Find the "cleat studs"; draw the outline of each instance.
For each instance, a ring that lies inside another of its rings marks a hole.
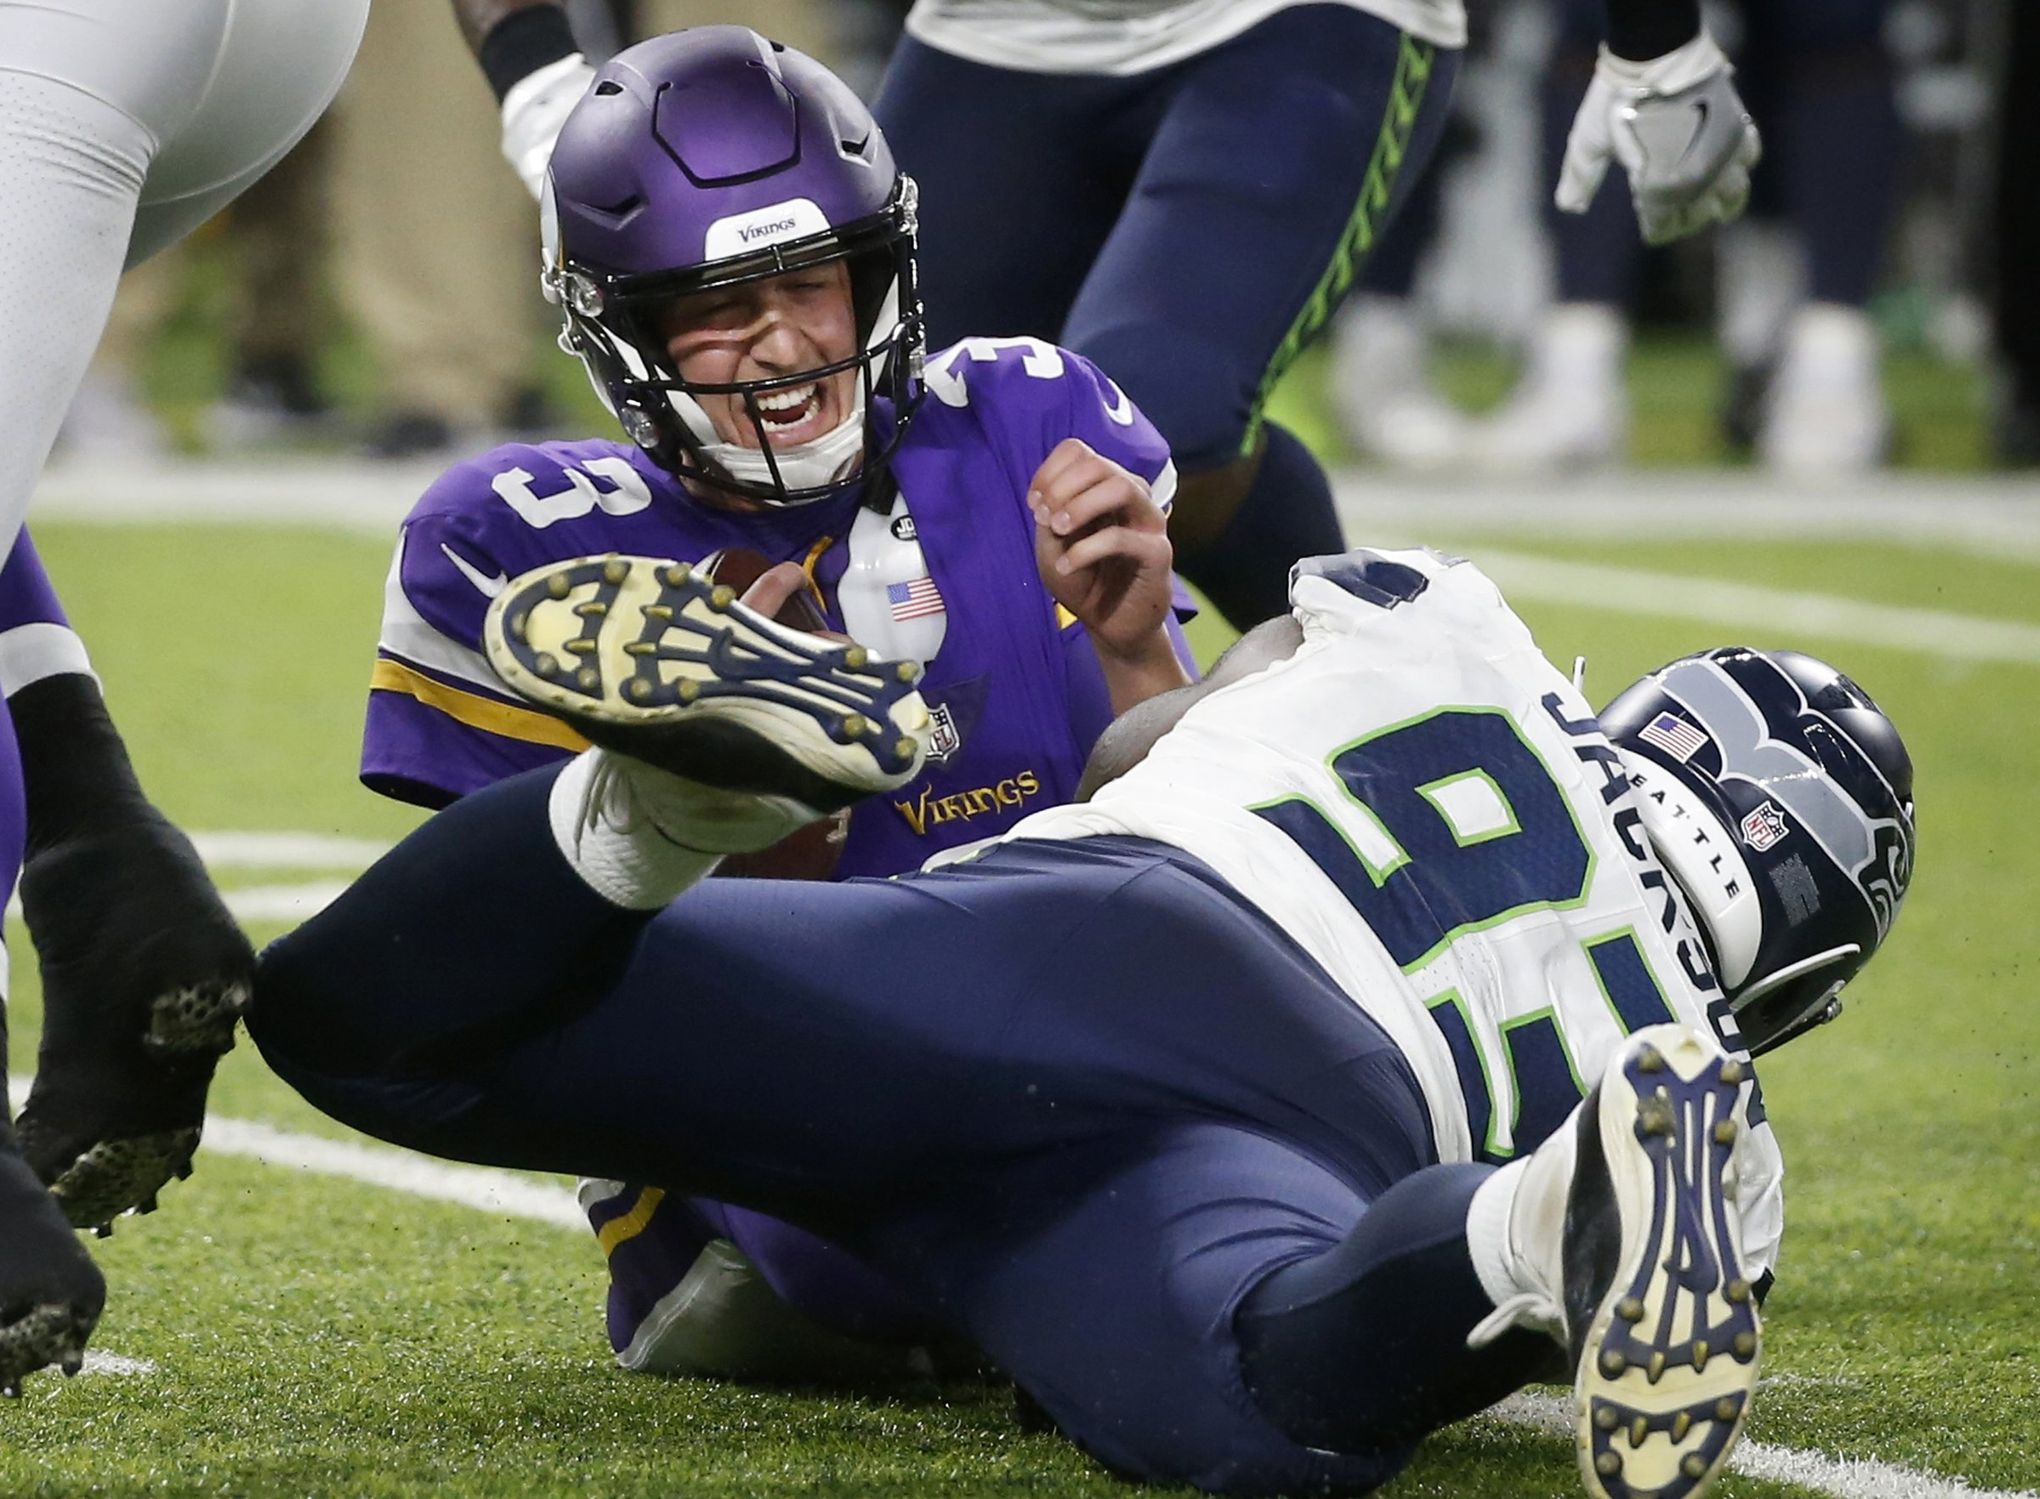
[[[1648,1419],[1639,1414],[1631,1424],[1628,1435],[1632,1449],[1640,1448],[1648,1437],[1650,1428]]]
[[[868,650],[861,646],[852,646],[845,651],[843,661],[846,668],[853,670],[863,669],[867,665],[870,658]]]
[[[1735,1060],[1725,1060],[1720,1066],[1718,1073],[1719,1081],[1725,1085],[1739,1085],[1744,1079],[1744,1068]]]
[[[1695,1372],[1704,1372],[1710,1353],[1709,1344],[1704,1340],[1695,1340],[1692,1346],[1692,1367]]]
[[[546,586],[548,594],[555,600],[565,599],[571,590],[571,584],[565,573],[555,573],[547,579]]]
[[[910,661],[900,661],[895,668],[895,675],[901,682],[910,684],[918,681],[921,675],[921,669],[918,664]]]
[[[612,557],[605,562],[602,575],[604,583],[614,586],[622,584],[628,576],[629,566],[620,558]]]
[[[683,705],[693,703],[700,695],[701,691],[700,683],[692,679],[681,679],[676,685],[676,693]]]
[[[1605,1451],[1595,1458],[1595,1470],[1604,1477],[1613,1477],[1621,1471],[1622,1461],[1619,1455],[1612,1451]]]
[[[1738,1402],[1732,1398],[1725,1397],[1717,1401],[1714,1410],[1714,1415],[1717,1420],[1723,1422],[1729,1422],[1735,1419],[1739,1410]]]
[[[691,579],[691,567],[686,564],[673,564],[662,570],[659,578],[667,587],[682,587]]]
[[[1747,1281],[1739,1278],[1730,1280],[1724,1288],[1723,1294],[1730,1303],[1740,1304],[1747,1301],[1751,1294],[1751,1286]]]
[[[109,1221],[95,1226],[93,1231],[96,1238],[105,1239],[113,1236],[113,1224]]]
[[[1650,1382],[1654,1384],[1661,1379],[1668,1362],[1666,1354],[1662,1350],[1652,1351],[1648,1361],[1647,1370],[1647,1376]]]
[[[623,648],[626,654],[634,656],[645,656],[655,653],[657,648],[655,642],[643,641],[626,642]]]
[[[528,612],[518,612],[509,619],[509,628],[514,638],[521,642],[526,642],[528,637],[529,617]]]
[[[1732,1119],[1724,1119],[1715,1126],[1713,1132],[1713,1138],[1717,1143],[1725,1145],[1732,1144],[1738,1135],[1738,1124]]]
[[[1617,1304],[1616,1311],[1617,1315],[1627,1322],[1634,1323],[1640,1322],[1645,1314],[1645,1307],[1642,1301],[1633,1297],[1625,1297]]]
[[[1624,1373],[1629,1367],[1628,1360],[1618,1351],[1610,1349],[1603,1351],[1598,1363],[1603,1374],[1609,1377],[1615,1377]]]
[[[17,1378],[0,1385],[0,1396],[9,1399],[20,1399],[22,1392],[20,1380]]]
[[[644,605],[641,612],[644,616],[658,621],[663,624],[670,624],[673,618],[673,611],[671,607],[663,604]]]
[[[652,694],[652,688],[651,684],[641,679],[634,678],[626,685],[626,692],[633,700],[642,702],[648,699]]]
[[[1747,1331],[1737,1334],[1733,1341],[1733,1351],[1738,1360],[1746,1362],[1756,1353],[1757,1340],[1755,1334]]]
[[[1594,1419],[1596,1426],[1603,1431],[1613,1431],[1619,1424],[1620,1418],[1616,1410],[1611,1406],[1603,1405],[1596,1411]]]
[[[1668,1098],[1661,1092],[1642,1098],[1638,1104],[1636,1132],[1639,1140],[1654,1136],[1672,1137],[1676,1131],[1674,1113]]]
[[[177,1180],[189,1180],[194,1172],[195,1167],[191,1158],[187,1157],[178,1164],[174,1169]]]
[[[719,611],[726,610],[737,598],[736,590],[728,585],[718,584],[710,591],[709,600],[711,608]]]
[[[565,643],[565,649],[575,654],[584,655],[595,653],[598,644],[592,639],[583,637],[570,640]]]
[[[584,666],[576,673],[576,683],[583,691],[594,692],[599,688],[601,679],[598,671],[591,666]]]
[[[556,658],[548,653],[540,653],[533,658],[532,670],[541,677],[551,678],[559,674],[560,664]]]
[[[1681,1472],[1689,1479],[1697,1481],[1705,1476],[1709,1466],[1706,1458],[1698,1453],[1692,1453],[1683,1458],[1680,1465]]]
[[[1654,1046],[1646,1045],[1638,1052],[1637,1065],[1639,1070],[1648,1073],[1655,1073],[1663,1070],[1665,1063],[1664,1055]]]
[[[915,741],[910,738],[903,737],[895,741],[894,748],[894,754],[897,759],[903,762],[909,762],[913,759],[917,746]]]
[[[600,618],[608,613],[608,605],[599,600],[590,600],[574,607],[574,613],[578,616],[585,618]]]
[[[840,719],[838,727],[842,737],[847,740],[861,739],[869,733],[872,727],[870,720],[860,713],[851,713]]]
[[[1682,1411],[1675,1415],[1670,1430],[1670,1435],[1673,1442],[1683,1441],[1692,1425],[1692,1418],[1689,1413]]]
[[[158,1201],[156,1193],[151,1193],[136,1205],[134,1212],[138,1215],[144,1215],[151,1214],[158,1210]]]

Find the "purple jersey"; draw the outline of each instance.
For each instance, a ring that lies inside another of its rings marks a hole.
[[[838,875],[890,874],[917,867],[935,851],[1003,831],[1028,812],[1072,798],[1091,745],[1112,716],[1102,673],[1084,631],[1048,594],[1037,573],[1026,486],[1056,443],[1073,436],[1147,480],[1165,505],[1176,482],[1164,442],[1118,389],[1083,358],[1032,340],[967,340],[928,361],[928,395],[891,464],[901,503],[887,522],[894,539],[917,545],[915,575],[885,582],[872,597],[907,639],[935,624],[941,633],[920,689],[937,723],[926,769],[914,782],[856,808]],[[886,530],[853,494],[795,509],[739,514],[706,508],[635,448],[595,440],[507,446],[447,471],[408,516],[387,584],[382,636],[371,685],[361,779],[384,794],[433,806],[585,747],[566,726],[508,696],[479,652],[481,619],[506,579],[547,561],[610,551],[693,560],[730,546],[802,563],[816,582],[831,624],[885,650],[886,642],[845,624],[842,594],[864,586],[851,534]]]

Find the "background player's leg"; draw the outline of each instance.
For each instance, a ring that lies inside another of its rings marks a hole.
[[[0,415],[6,430],[0,445],[0,548],[10,548],[52,444],[105,324],[120,273],[140,191],[155,142],[147,130],[127,113],[63,82],[11,69],[0,72],[0,201],[8,204],[6,233],[0,235],[0,284],[11,289],[0,305]]]
[[[12,1129],[7,1099],[0,1095],[0,1390],[14,1390],[26,1375],[53,1362],[68,1362],[80,1356],[105,1300],[105,1284],[81,1242],[21,1154]],[[26,831],[26,809],[11,717],[0,711],[0,900],[11,894],[20,866]],[[5,1006],[0,1001],[0,1057],[6,1052]]]
[[[1121,79],[1021,73],[974,63],[902,37],[888,67],[873,109],[902,169],[920,189],[920,285],[932,351],[967,336],[1032,336],[1054,341],[1131,182],[1134,161],[1118,161],[1111,128],[1138,86]]]
[[[1325,476],[1299,443],[1261,439],[1260,406],[1297,353],[1322,331],[1441,135],[1458,55],[1417,42],[1377,17],[1340,6],[1306,6],[1282,12],[1183,66],[1128,203],[1070,313],[1063,340],[1112,375],[1168,439],[1183,479],[1171,525],[1180,568],[1242,629],[1286,609],[1287,570],[1299,554],[1337,551],[1342,543]]]

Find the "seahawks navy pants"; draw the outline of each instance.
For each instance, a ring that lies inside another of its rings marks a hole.
[[[1376,1265],[1369,1208],[1436,1177],[1486,1168],[1435,1165],[1426,1105],[1401,1053],[1307,956],[1196,859],[1141,839],[1016,843],[934,875],[828,884],[708,880],[653,917],[619,911],[588,892],[553,846],[545,815],[550,769],[505,781],[433,817],[325,911],[263,955],[249,1029],[271,1065],[316,1106],[372,1135],[433,1153],[488,1164],[666,1183],[775,1214],[846,1247],[991,1356],[1082,1446],[1121,1472],[1240,1493],[1367,1489],[1395,1472],[1437,1411],[1355,1425],[1369,1380],[1418,1370],[1427,1335],[1406,1254],[1390,1301],[1339,1306],[1371,1282],[1337,1269],[1344,1255]],[[1439,1356],[1458,1356],[1484,1301],[1435,1320]],[[1243,1361],[1243,1329],[1274,1350],[1260,1376]],[[1451,1198],[1433,1238],[1463,1233],[1464,1192]],[[1316,1399],[1330,1403],[1281,1427],[1269,1415]],[[1444,1281],[1464,1285],[1472,1275],[1460,1240]]]
[[[1342,549],[1326,475],[1294,435],[1262,422],[1265,400],[1297,356],[1325,327],[1433,154],[1447,119],[1459,53],[1414,39],[1387,21],[1340,3],[1285,8],[1224,43],[1179,62],[1126,77],[1046,73],[986,66],[905,38],[896,50],[873,108],[900,164],[920,185],[920,286],[933,348],[968,335],[1043,337],[1087,355],[1118,383],[1161,433],[1185,475],[1221,469],[1258,450],[1256,477],[1227,531],[1192,548],[1179,534],[1177,564],[1241,630],[1285,610],[1287,571],[1294,558]]]

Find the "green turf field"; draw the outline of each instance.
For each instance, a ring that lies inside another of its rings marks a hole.
[[[33,1381],[23,1401],[0,1409],[0,1494],[1124,1495],[1129,1491],[1052,1438],[1018,1433],[1003,1390],[955,1383],[865,1397],[769,1392],[628,1377],[611,1366],[596,1317],[604,1278],[591,1236],[308,1172],[201,1154],[199,1174],[96,1249],[113,1287],[96,1345],[153,1371]],[[1766,1093],[1791,1173],[1784,1265],[1768,1319],[1768,1376],[1749,1431],[1754,1443],[1897,1463],[1994,1489],[2040,1489],[2028,1422],[2040,1400],[2040,1123],[2037,1113],[2040,840],[2030,839],[2040,665],[1983,664],[1831,639],[1777,641],[1757,617],[1739,634],[1819,650],[1857,675],[1903,725],[1917,761],[1923,867],[1888,954],[1852,994],[1844,1022],[1765,1063]],[[39,525],[41,546],[95,655],[146,782],[187,827],[393,839],[413,817],[357,788],[352,766],[388,548],[380,541],[312,530]],[[1589,561],[2040,624],[2040,568],[1932,551],[1809,542],[1590,548]],[[1435,1438],[1392,1495],[1561,1496],[1577,1493],[1568,1441],[1485,1419]],[[1521,609],[1554,660],[1590,656],[1592,696],[1725,631],[1589,607],[1531,604]],[[342,1136],[271,1079],[246,1045],[227,1062],[213,1101],[218,1114]],[[32,967],[16,927],[13,1062],[26,1071],[39,1019]],[[221,868],[230,889],[344,875],[348,870]],[[1820,1491],[1732,1476],[1720,1493],[1770,1497]],[[1479,559],[1480,536],[1437,538]]]

